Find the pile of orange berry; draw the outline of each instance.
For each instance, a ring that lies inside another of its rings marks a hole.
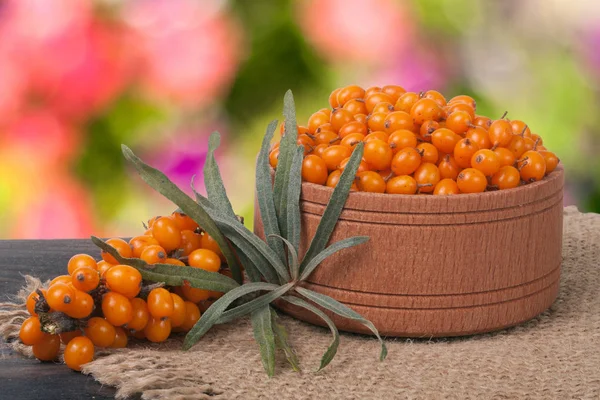
[[[79,371],[82,365],[93,360],[95,348],[126,348],[129,336],[154,342],[164,342],[172,332],[185,332],[190,330],[213,300],[220,297],[223,293],[194,288],[186,284],[178,287],[167,287],[159,283],[143,281],[142,276],[136,268],[119,264],[115,258],[106,252],[101,253],[102,260],[97,261],[89,254],[77,254],[70,259],[67,266],[68,274],[58,276],[49,283],[48,287],[31,293],[28,297],[26,304],[30,317],[23,322],[19,336],[23,344],[32,346],[33,354],[41,361],[51,361],[57,359],[64,344],[63,360],[71,369]],[[169,216],[152,218],[148,223],[146,232],[126,242],[118,237],[107,240],[124,258],[141,258],[149,264],[159,263],[176,265],[186,268],[198,268],[231,276],[230,271],[222,266],[223,256],[216,242],[189,217],[181,213],[176,212]]]
[[[442,94],[434,90],[419,93],[407,91],[400,86],[394,85],[364,89],[355,85],[333,90],[329,98],[330,109],[325,107],[311,115],[306,126],[298,126],[298,145],[304,146],[305,152],[302,168],[303,181],[332,187],[336,186],[354,148],[359,142],[364,142],[364,154],[351,189],[368,192],[398,194],[424,194],[445,195],[509,189],[542,179],[557,167],[559,160],[556,155],[545,148],[541,137],[531,131],[524,121],[507,119],[506,114],[495,120],[477,114],[476,103],[472,96],[460,95],[447,100]],[[270,165],[277,168],[279,143],[275,143],[270,152]]]

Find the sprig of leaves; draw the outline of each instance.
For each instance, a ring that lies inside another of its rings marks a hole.
[[[347,198],[363,153],[363,144],[359,143],[355,148],[326,207],[316,232],[303,259],[298,260],[301,226],[300,195],[302,186],[301,173],[304,148],[297,145],[297,130],[294,101],[291,91],[287,91],[284,100],[285,134],[280,143],[278,166],[273,183],[268,157],[270,144],[278,121],[270,122],[262,143],[256,166],[256,194],[265,234],[264,241],[249,230],[237,219],[227,195],[214,154],[220,143],[219,133],[212,133],[209,142],[209,151],[204,169],[204,176],[208,198],[196,193],[195,200],[186,195],[161,172],[147,165],[123,144],[123,153],[149,185],[169,199],[194,220],[218,242],[233,273],[234,279],[195,268],[183,268],[166,264],[148,265],[142,260],[121,257],[117,251],[100,239],[93,237],[94,243],[112,255],[120,262],[137,268],[145,279],[178,286],[187,281],[194,287],[225,292],[202,316],[185,338],[183,348],[189,350],[213,325],[229,322],[249,314],[264,367],[269,377],[274,374],[276,348],[282,349],[293,370],[300,370],[296,354],[289,342],[288,335],[271,304],[274,300],[284,301],[312,312],[325,321],[332,333],[333,339],[321,360],[320,369],[328,365],[335,356],[339,343],[339,333],[327,312],[360,322],[372,331],[381,343],[381,361],[387,356],[387,349],[375,326],[352,309],[329,297],[304,288],[299,284],[308,278],[321,262],[334,253],[366,242],[368,237],[361,236],[348,238],[327,246]],[[236,254],[246,268],[250,281],[242,284],[242,276]]]

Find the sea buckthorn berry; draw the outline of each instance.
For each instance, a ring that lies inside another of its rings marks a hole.
[[[100,281],[100,276],[97,270],[89,267],[80,267],[75,270],[72,274],[72,283],[75,288],[81,291],[88,292],[96,288]]]
[[[142,252],[147,246],[152,245],[158,245],[159,243],[153,236],[147,235],[140,235],[130,239],[129,244],[132,249],[132,256],[135,258],[140,258]]]
[[[72,283],[72,279],[71,275],[59,275],[51,280],[49,284],[50,287],[56,283],[63,283],[70,284]]]
[[[195,303],[206,300],[210,297],[210,291],[203,289],[196,288],[192,287],[188,284],[184,284],[181,288],[182,288],[183,296],[185,299]]]
[[[339,106],[343,106],[349,101],[353,99],[360,99],[364,98],[365,94],[365,90],[361,87],[357,85],[349,85],[339,90],[337,94],[337,102]],[[331,107],[334,108],[336,107]]]
[[[127,265],[115,265],[107,271],[105,275],[106,283],[109,289],[126,297],[131,299],[138,295],[141,289],[142,279],[141,273],[136,269]]]
[[[475,110],[476,110],[476,104],[475,100],[471,97],[467,95],[459,95],[454,97],[448,101],[448,104],[460,103],[468,105]]]
[[[165,341],[169,336],[171,332],[171,323],[169,318],[152,317],[144,329],[144,332],[146,339],[152,342],[157,343]]]
[[[358,172],[357,173],[366,171],[370,170],[368,165],[364,159],[363,158],[360,162],[356,172]],[[341,161],[337,169],[341,172],[344,170],[346,166],[350,159],[350,157],[349,157]]]
[[[76,290],[75,298],[71,305],[68,309],[66,313],[71,317],[77,319],[85,318],[89,316],[94,309],[95,305],[94,300],[91,295],[81,290]]]
[[[113,348],[123,348],[127,347],[128,341],[128,336],[126,332],[123,328],[119,327],[115,327],[115,337],[113,343],[108,347]]]
[[[384,193],[386,188],[386,184],[384,180],[377,172],[371,171],[366,171],[357,174],[356,179],[356,184],[360,191],[376,193]]]
[[[106,241],[106,243],[116,249],[120,256],[126,258],[132,258],[132,249],[130,245],[122,239],[118,238],[111,238]],[[113,256],[106,252],[102,250],[101,253],[102,259],[111,264],[117,264],[119,263]]]
[[[174,258],[168,258],[162,263],[172,265],[181,266],[185,267],[186,265],[184,262],[178,259]]]
[[[413,173],[420,165],[422,161],[421,155],[416,149],[412,148],[404,148],[396,153],[393,158],[391,164],[391,168],[392,172],[396,175],[409,175]]]
[[[385,130],[385,124],[386,118],[388,114],[379,112],[377,112],[369,115],[367,122],[368,128],[369,128],[371,132],[376,131],[381,131]]]
[[[210,272],[218,272],[221,266],[221,260],[219,256],[211,250],[205,249],[197,249],[190,254],[188,258],[188,262],[189,266],[197,268],[203,269]]]
[[[500,147],[507,147],[511,141],[513,136],[513,133],[511,125],[507,120],[501,119],[493,122],[490,126],[488,133],[491,142],[493,146]]]
[[[440,175],[438,167],[432,163],[422,163],[417,169],[414,173],[414,178],[417,183],[417,188],[420,193],[431,193],[434,189],[437,184],[440,180]]]
[[[170,292],[173,302],[173,311],[170,317],[172,327],[178,327],[182,325],[185,321],[185,317],[186,311],[185,301],[178,295]]]
[[[365,139],[365,135],[361,133],[353,133],[346,136],[341,140],[340,144],[349,148],[352,149],[359,143]]]
[[[340,106],[337,97],[342,88],[336,88],[336,89],[332,91],[329,97],[329,100],[328,100],[331,107],[332,108],[334,109]]]
[[[274,169],[276,169],[278,164],[279,151],[279,147],[277,147],[270,151],[269,156],[269,160],[270,166]]]
[[[461,139],[461,138],[458,134],[451,130],[446,128],[441,128],[432,133],[432,144],[440,151],[448,154],[453,152],[456,145]],[[433,162],[436,163],[438,159],[437,157]]]
[[[491,125],[492,121],[490,118],[483,116],[476,115],[474,120],[473,121],[473,125],[483,128],[487,131]]]
[[[354,115],[355,122],[356,121],[357,121],[361,123],[366,125],[367,123],[368,118],[368,114],[358,114]]]
[[[420,99],[419,94],[412,92],[406,92],[400,96],[394,105],[394,109],[397,111],[402,111],[409,114],[414,104]]]
[[[521,178],[519,172],[514,166],[504,165],[492,176],[491,183],[499,189],[502,190],[514,188],[519,187]]]
[[[185,331],[188,331],[193,328],[193,327],[197,322],[200,318],[201,314],[200,310],[197,305],[189,301],[185,301],[186,312],[184,322],[179,327]]]
[[[88,267],[93,269],[97,269],[97,263],[94,258],[89,255],[85,254],[78,254],[71,257],[68,263],[68,273],[71,274],[79,267]]]
[[[22,343],[26,345],[32,346],[38,342],[44,337],[44,333],[41,329],[40,319],[36,316],[31,316],[24,321],[21,326],[19,333],[19,337]]]
[[[409,147],[414,149],[417,145],[417,139],[416,135],[412,132],[408,130],[403,129],[394,132],[390,134],[388,139],[388,143],[394,154],[403,149]]]
[[[525,137],[530,137],[531,135],[531,131],[529,127],[523,121],[517,120],[511,120],[510,123],[513,133],[513,134],[518,135]]]
[[[387,181],[386,186],[386,193],[391,194],[415,194],[417,190],[417,184],[414,178],[408,175],[402,175],[393,177]]]
[[[329,147],[329,145],[325,144],[320,144],[316,146],[315,147],[311,154],[315,155],[319,157],[322,157],[322,155],[325,149]]]
[[[26,307],[28,311],[31,316],[37,316],[35,309],[37,302],[40,298],[40,296],[35,290],[28,295],[26,302]],[[46,290],[44,289],[40,289],[45,298],[46,296]]]
[[[443,179],[441,180],[448,179],[456,180],[457,177],[461,169],[456,162],[455,158],[451,154],[446,154],[438,164],[438,168],[440,172],[440,177]]]
[[[382,88],[377,86],[371,86],[365,90],[365,97],[366,97],[374,93],[377,93],[382,92]]]
[[[314,134],[319,126],[320,126],[326,123],[329,123],[330,119],[330,116],[325,113],[321,112],[316,112],[309,117],[308,121],[307,126],[309,133]]]
[[[187,256],[193,251],[201,247],[201,235],[196,233],[191,230],[181,230],[181,247],[183,250],[183,256]]]
[[[156,220],[152,228],[152,235],[167,252],[170,252],[180,247],[181,243],[181,231],[176,222],[171,217],[162,217]]]
[[[367,109],[369,113],[372,113],[376,105],[383,102],[392,103],[393,105],[393,98],[389,95],[382,92],[378,92],[365,96],[365,104]]]
[[[365,143],[363,157],[368,164],[373,168],[379,170],[385,169],[389,167],[393,156],[392,150],[389,146],[387,142],[378,139],[374,139],[369,141]]]
[[[82,331],[78,329],[73,331],[60,333],[59,335],[61,343],[67,345],[73,338],[82,336]]]
[[[95,350],[94,345],[90,339],[81,335],[80,337],[76,337],[69,341],[64,350],[64,360],[66,365],[71,369],[77,371],[81,371],[82,366],[92,361],[93,359]]]
[[[510,166],[514,165],[516,159],[514,155],[511,151],[506,148],[502,147],[499,147],[493,150],[496,154],[500,163],[501,166],[510,165]]]
[[[440,92],[434,90],[430,90],[426,92],[425,92],[423,97],[427,99],[430,99],[436,102],[440,107],[444,107],[447,103],[447,102],[445,98]]]
[[[558,165],[560,161],[558,157],[552,152],[545,150],[539,150],[538,153],[542,155],[546,163],[546,174],[548,174],[552,172]]]
[[[522,159],[518,163],[518,169],[521,175],[521,179],[527,182],[539,181],[545,176],[546,170],[546,163],[544,158],[541,154],[533,150],[531,150],[526,152],[522,155]]]
[[[385,142],[387,142],[389,138],[389,136],[386,132],[382,131],[373,131],[366,136],[365,137],[363,141],[366,142],[376,139],[381,140]]]
[[[341,170],[333,170],[329,175],[325,185],[332,188],[336,187],[338,183],[341,176],[342,172]]]
[[[98,262],[98,271],[101,278],[104,278],[106,271],[112,267],[113,265],[103,260],[102,260]]]
[[[422,143],[417,146],[416,150],[421,154],[422,162],[437,163],[439,158],[439,153],[437,147],[430,143]]]
[[[202,234],[201,243],[201,248],[212,251],[218,255],[223,262],[225,259],[222,253],[218,244],[210,235],[205,232]]]
[[[334,131],[337,132],[341,127],[350,122],[354,121],[354,115],[347,110],[342,108],[338,108],[331,113],[330,122]]]
[[[67,312],[71,306],[74,301],[76,292],[74,288],[66,283],[59,282],[50,286],[47,290],[46,296],[46,300],[50,308],[56,311]]]
[[[159,216],[155,216],[153,217],[148,220],[146,226],[147,224],[148,228],[152,228],[153,225],[155,221],[159,218],[161,217]]]
[[[115,331],[115,327],[103,318],[97,317],[93,317],[88,320],[87,325],[84,329],[85,334],[92,342],[95,346],[102,347],[107,347],[111,346],[115,339],[116,332]]]
[[[327,167],[324,161],[319,157],[315,155],[309,155],[304,158],[302,165],[302,178],[304,181],[321,185],[325,184],[327,179],[328,175]]]
[[[135,338],[139,340],[143,340],[146,339],[145,335],[144,330],[140,330],[142,331],[130,331],[130,335]]]
[[[462,103],[454,103],[452,104],[447,106],[446,109],[447,114],[449,115],[455,112],[459,111],[463,111],[469,114],[472,121],[476,118],[475,114],[475,110],[470,106],[466,104]]]
[[[358,114],[367,114],[368,112],[365,103],[363,99],[352,99],[344,104],[343,109],[349,112],[353,117]]]
[[[32,346],[33,353],[36,358],[42,361],[51,361],[55,360],[58,356],[60,348],[60,339],[59,335],[52,335],[44,333],[44,336],[37,342]]]
[[[475,126],[468,129],[465,134],[465,138],[468,138],[476,144],[481,149],[488,149],[492,146],[487,130],[479,126]]]
[[[326,165],[328,170],[331,171],[335,170],[343,160],[349,157],[352,153],[352,151],[349,147],[341,145],[333,145],[324,150],[322,158]]]
[[[394,107],[392,103],[385,102],[381,102],[376,105],[373,109],[371,113],[372,114],[381,113],[386,115],[393,111],[394,111]]]
[[[406,93],[406,91],[403,87],[396,85],[386,85],[381,88],[381,92],[388,94],[393,99],[392,103],[393,105],[402,94]]]
[[[426,98],[420,98],[411,108],[410,115],[411,115],[416,125],[420,125],[429,120],[439,121],[442,117],[442,110],[438,103],[432,99]]]
[[[140,298],[131,299],[132,314],[132,318],[127,324],[127,328],[133,330],[139,331],[143,329],[146,325],[150,317],[150,314],[147,305],[146,301]]]
[[[534,133],[531,134],[531,139],[535,142],[534,149],[535,150],[537,146],[543,145],[543,141],[542,137]]]
[[[472,155],[471,162],[471,166],[481,172],[486,176],[491,176],[495,174],[500,169],[501,165],[500,161],[497,154],[493,151],[488,149],[481,149],[476,152]]]
[[[180,230],[188,230],[195,231],[199,226],[191,217],[183,213],[179,212],[173,212],[170,217],[171,219],[175,221],[176,225],[178,226]],[[301,135],[300,133],[297,134]]]
[[[459,110],[452,113],[448,115],[445,122],[446,124],[446,128],[450,130],[459,135],[465,133],[469,128],[472,124],[472,118],[470,114],[464,111]]]
[[[339,130],[339,137],[342,139],[347,136],[354,133],[359,133],[364,135],[368,135],[368,127],[367,125],[357,121],[353,121],[346,124]]]
[[[431,140],[431,136],[436,130],[440,128],[440,124],[436,121],[425,121],[421,126],[419,132],[423,140],[425,140],[430,142]]]
[[[515,156],[516,160],[520,158],[524,152],[528,150],[526,147],[526,138],[523,137],[519,135],[513,135],[511,140],[507,147],[508,150],[512,151]]]
[[[484,192],[487,186],[487,180],[484,174],[480,171],[476,169],[472,168],[466,168],[460,172],[457,178],[457,182],[459,190],[463,193],[479,193]]]
[[[446,178],[439,181],[436,185],[433,192],[434,195],[452,195],[459,194],[460,192],[457,182],[452,179]]]
[[[415,132],[415,127],[414,122],[412,117],[409,113],[402,111],[395,111],[387,114],[384,124],[385,131],[388,133],[392,133],[395,131],[403,129]]]
[[[151,316],[155,318],[170,317],[173,312],[173,299],[170,292],[163,288],[156,288],[151,290],[148,296],[147,301],[148,309]]]
[[[523,140],[523,145],[525,149],[525,151],[535,150],[536,144],[532,137],[524,137]]]
[[[467,168],[471,166],[471,159],[473,155],[479,150],[478,146],[468,138],[464,138],[459,141],[455,146],[454,151],[454,158],[459,167],[463,168]]]
[[[299,135],[297,138],[297,145],[305,147],[304,148],[304,155],[305,155],[312,151],[315,145],[315,141],[313,139],[306,135]]]
[[[150,245],[145,248],[139,257],[147,263],[150,264],[162,263],[167,257],[167,253],[165,249],[159,245]]]
[[[109,322],[114,326],[121,326],[129,323],[133,317],[133,311],[131,303],[129,299],[123,295],[115,292],[108,292],[103,296],[102,303],[102,311],[105,318]]]

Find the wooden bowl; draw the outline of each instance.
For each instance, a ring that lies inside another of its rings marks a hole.
[[[369,243],[341,251],[321,264],[302,286],[327,295],[349,306],[373,322],[382,334],[391,336],[432,337],[467,335],[497,330],[518,324],[530,319],[547,309],[557,297],[561,262],[564,170],[560,166],[541,181],[510,190],[451,196],[374,194],[354,192],[350,194],[332,237],[332,242],[358,235],[370,236]],[[301,195],[302,233],[300,253],[305,253],[333,189],[304,182]],[[285,303],[278,303],[281,309],[292,316],[322,326],[322,321],[313,314]],[[355,332],[370,333],[361,325],[342,318],[333,317],[338,329]],[[254,225],[256,234],[264,235],[257,205]]]

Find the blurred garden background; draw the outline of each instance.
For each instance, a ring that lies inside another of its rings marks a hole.
[[[43,238],[132,235],[142,232],[142,220],[172,211],[173,206],[151,191],[123,161],[119,144],[126,143],[147,162],[162,170],[187,191],[193,174],[199,189],[208,135],[217,129],[224,138],[218,157],[234,207],[251,223],[255,156],[268,121],[281,117],[283,95],[288,88],[294,91],[301,125],[316,110],[327,105],[328,94],[334,89],[354,82],[363,86],[397,84],[414,91],[438,89],[448,96],[465,93],[476,97],[479,114],[500,117],[506,109],[510,118],[521,119],[544,138],[544,144],[561,158],[567,171],[566,204],[576,204],[583,210],[600,212],[600,2],[593,0],[94,0],[0,0],[0,238]]]

